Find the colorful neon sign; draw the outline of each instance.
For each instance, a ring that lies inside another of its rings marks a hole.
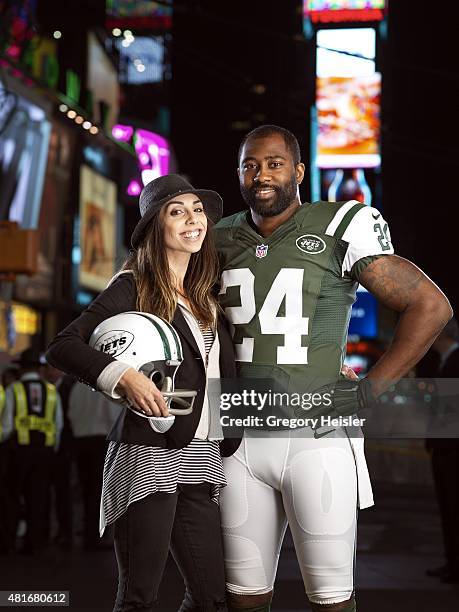
[[[305,19],[309,19],[314,23],[355,22],[365,22],[380,21],[384,19],[385,13],[385,0],[304,0],[303,11]]]
[[[151,0],[106,0],[106,26],[109,28],[122,27],[131,27],[137,29],[154,29],[167,30],[171,28],[172,22],[172,3],[168,6],[163,2],[159,3]]]
[[[154,179],[169,173],[170,149],[168,142],[165,138],[155,133],[148,130],[140,129],[135,130],[132,126],[118,124],[112,127],[112,134],[115,139],[127,143],[132,143],[136,153],[141,177],[141,181],[136,178],[132,178],[127,188],[128,195],[133,196],[138,196],[143,186]]]

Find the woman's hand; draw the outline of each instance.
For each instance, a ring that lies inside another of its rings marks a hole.
[[[138,372],[134,368],[129,368],[122,376],[117,384],[116,391],[123,395],[130,403],[135,410],[139,411],[148,416],[155,416],[160,417],[169,415],[169,411],[165,401],[159,390],[153,382],[143,374]]]
[[[341,369],[341,374],[350,380],[359,380],[359,378],[356,374],[352,368],[344,364],[343,365]]]

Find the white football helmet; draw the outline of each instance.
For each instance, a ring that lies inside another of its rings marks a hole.
[[[133,311],[121,313],[105,320],[95,328],[89,341],[91,347],[105,353],[143,373],[152,380],[161,392],[169,408],[170,415],[166,417],[150,417],[134,410],[135,414],[148,419],[152,428],[162,434],[171,427],[177,415],[186,415],[191,413],[197,392],[193,390],[175,390],[174,383],[176,372],[184,359],[180,339],[174,327],[161,318],[151,314]],[[119,402],[123,403],[132,409],[126,398],[120,398]]]

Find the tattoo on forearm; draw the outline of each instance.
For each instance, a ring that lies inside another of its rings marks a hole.
[[[409,305],[416,293],[420,290],[423,283],[434,286],[426,276],[412,263],[398,256],[387,256],[379,259],[370,264],[363,272],[360,279],[361,284],[377,297],[383,304],[398,311],[402,311]]]

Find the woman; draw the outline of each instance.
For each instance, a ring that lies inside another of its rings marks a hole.
[[[154,180],[145,187],[140,196],[141,218],[130,239],[133,249],[121,271],[83,314],[56,337],[50,345],[47,356],[50,363],[76,376],[93,387],[114,397],[122,396],[130,402],[132,409],[125,408],[109,436],[110,441],[105,463],[101,510],[101,530],[112,521],[119,572],[119,585],[114,611],[119,612],[151,610],[156,599],[169,548],[185,580],[186,594],[180,610],[226,610],[223,562],[217,497],[219,488],[225,484],[220,455],[234,452],[235,441],[218,442],[210,439],[209,411],[206,388],[207,378],[233,377],[235,373],[232,342],[223,322],[219,317],[215,299],[211,292],[217,276],[217,261],[214,246],[208,234],[208,225],[216,223],[222,216],[222,200],[214,191],[197,190],[179,175],[171,175]],[[154,314],[172,323],[181,338],[184,362],[177,370],[175,386],[197,390],[193,412],[187,416],[179,416],[167,433],[156,433],[147,420],[135,414],[135,409],[148,416],[167,416],[168,410],[160,391],[146,376],[104,353],[90,348],[87,343],[96,326],[109,317],[125,311],[141,311]]]

